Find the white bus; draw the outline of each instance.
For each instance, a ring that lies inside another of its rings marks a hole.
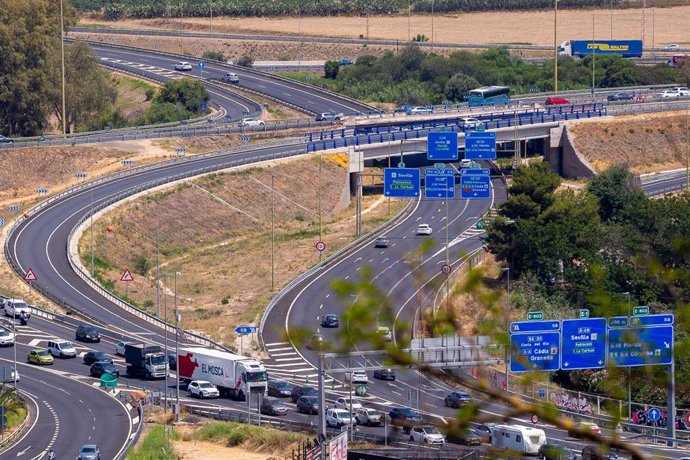
[[[513,425],[497,425],[493,427],[491,435],[491,443],[494,448],[509,450],[526,454],[537,455],[540,447],[546,443],[546,436],[543,430],[527,426]]]

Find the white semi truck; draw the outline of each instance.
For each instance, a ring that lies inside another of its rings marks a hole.
[[[179,348],[177,360],[177,370],[181,380],[187,382],[194,380],[207,380],[217,387],[222,397],[228,397],[235,399],[244,400],[247,394],[266,394],[267,388],[268,374],[262,363],[252,358],[222,351],[199,347]]]

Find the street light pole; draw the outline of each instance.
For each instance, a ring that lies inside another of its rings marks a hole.
[[[558,7],[557,9],[558,0],[554,0],[554,61],[554,94],[558,94],[558,53],[557,32],[557,15]]]
[[[164,300],[164,350],[166,363],[168,359],[168,334],[167,311],[167,288],[165,289],[163,298]],[[164,413],[167,413],[168,403],[168,372],[165,372],[165,384],[164,407]],[[164,286],[167,286],[167,274],[163,274],[163,282]],[[177,369],[176,373],[180,372]],[[177,361],[177,355],[176,358]]]
[[[174,274],[174,303],[175,325],[175,345],[176,357],[179,357],[179,317],[177,307],[177,278],[180,273],[176,271]],[[180,387],[179,368],[177,369],[176,388],[176,406],[175,421],[179,423],[180,401]],[[167,361],[167,355],[166,357],[166,363]]]
[[[628,419],[632,421],[632,414],[631,391],[631,367],[628,367],[628,376],[627,380],[628,388]],[[631,296],[630,292],[625,292],[622,294],[627,296],[628,313],[628,317],[632,316],[631,307]]]
[[[16,321],[16,308],[13,311],[13,329],[14,339],[15,343],[13,347],[13,368],[14,372],[13,379],[13,385],[16,392],[18,388],[17,385],[18,368],[17,370],[17,344]]]
[[[95,267],[94,244],[93,221],[94,208],[93,210],[93,189],[91,189],[91,201],[90,224],[90,235],[91,257],[91,275],[93,278],[95,271]]]
[[[507,286],[506,305],[505,318],[506,324],[506,330],[508,338],[507,343],[505,350],[505,370],[506,392],[507,394],[509,391],[509,368],[510,346],[510,281],[510,267],[506,267],[502,270],[506,272],[507,278]]]
[[[274,291],[275,287],[275,190],[274,181],[275,177],[273,174],[271,177],[271,291]]]
[[[64,25],[63,4],[63,0],[60,0],[60,16],[61,38],[61,59],[62,101],[62,121],[63,135],[66,135],[66,112],[65,89],[65,64],[64,41]]]

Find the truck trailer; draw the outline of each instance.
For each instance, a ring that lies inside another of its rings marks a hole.
[[[147,379],[164,379],[168,371],[167,363],[163,352],[161,346],[142,343],[127,343],[125,346],[125,360],[127,364],[127,374],[132,377]]]
[[[642,40],[570,40],[559,44],[558,51],[560,55],[568,55],[573,57],[582,58],[593,54],[598,55],[618,55],[627,58],[638,58],[642,57],[643,51],[643,44]]]
[[[233,399],[244,400],[247,394],[266,394],[267,388],[268,374],[262,363],[252,358],[227,352],[200,347],[192,347],[188,348],[181,348],[178,353],[177,362],[178,375],[181,380],[188,383],[193,380],[207,380],[217,387],[222,397],[229,397]]]

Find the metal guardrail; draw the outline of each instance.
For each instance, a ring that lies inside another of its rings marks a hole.
[[[27,408],[27,415],[17,428],[11,433],[7,436],[0,439],[0,455],[4,449],[5,450],[13,445],[13,441],[19,436],[26,432],[28,424],[32,418],[29,408],[28,404],[25,403]],[[21,399],[21,389],[18,393]]]
[[[138,404],[137,409],[139,420],[135,433],[131,434],[128,441],[127,446],[120,454],[115,460],[125,460],[129,452],[137,443],[141,435],[143,429],[144,421],[144,404]]]
[[[394,224],[406,214],[407,214],[412,206],[413,200],[409,200],[407,204],[391,219],[367,233],[331,255],[298,276],[291,281],[271,299],[262,316],[258,330],[259,343],[262,349],[265,350],[263,339],[263,331],[266,321],[272,310],[289,292],[306,279],[333,261],[356,250],[366,242],[370,241],[372,237],[378,234],[383,230]]]

